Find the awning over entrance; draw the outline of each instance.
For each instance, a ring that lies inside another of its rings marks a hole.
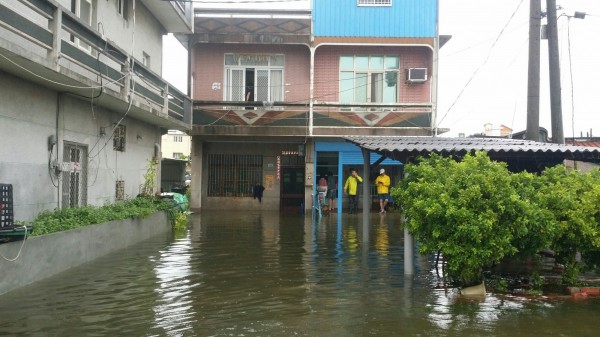
[[[413,161],[418,157],[433,153],[460,158],[466,154],[478,151],[486,151],[491,159],[506,162],[510,171],[538,171],[546,167],[558,165],[566,160],[600,163],[600,148],[536,142],[527,140],[499,138],[450,138],[428,137],[372,137],[350,136],[345,139],[366,150],[406,163]]]

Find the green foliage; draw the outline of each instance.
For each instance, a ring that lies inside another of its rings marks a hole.
[[[596,268],[600,263],[600,202],[600,174],[597,170],[587,173],[581,173],[577,171],[569,171],[563,165],[544,171],[541,178],[544,183],[539,190],[540,200],[540,206],[552,210],[557,231],[552,247],[558,262],[564,264],[565,270],[562,281],[569,285],[575,285],[580,271]],[[578,259],[578,253],[581,254],[582,259]]]
[[[422,254],[441,251],[448,263],[447,271],[450,277],[467,285],[479,282],[484,269],[506,257],[515,256],[525,257],[534,255],[545,247],[555,251],[557,262],[564,264],[563,282],[569,285],[578,283],[579,272],[600,267],[600,181],[600,172],[583,173],[576,171],[569,171],[562,165],[546,170],[540,175],[534,175],[526,172],[510,173],[503,163],[492,162],[483,151],[472,155],[466,155],[461,162],[434,154],[416,164],[410,164],[405,167],[406,178],[390,191],[392,195],[399,203],[408,219],[406,226],[419,242]]]
[[[187,226],[189,219],[187,214],[183,212],[179,212],[177,211],[172,219],[173,227],[175,234],[176,238],[185,237]]]
[[[88,206],[76,208],[71,208],[59,209],[52,211],[47,211],[40,213],[32,223],[33,227],[32,235],[39,235],[68,230],[89,225],[101,223],[116,220],[140,217],[145,217],[157,211],[172,209],[171,205],[160,198],[148,197],[137,198],[118,202],[100,207]]]
[[[148,196],[152,195],[155,187],[157,172],[157,163],[153,159],[149,159],[147,163],[147,171],[144,175],[144,185],[143,183],[141,194]]]

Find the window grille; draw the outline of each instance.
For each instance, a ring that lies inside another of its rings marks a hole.
[[[208,160],[208,197],[252,197],[252,186],[262,182],[263,159],[262,155],[224,154],[210,154]]]
[[[87,146],[80,144],[65,142],[63,152],[63,162],[61,166],[62,174],[62,204],[63,208],[71,208],[87,205]]]
[[[125,195],[124,190],[125,192],[125,185],[123,180],[117,180],[116,183],[116,192],[115,199],[118,201],[123,200],[125,199]]]
[[[113,138],[113,146],[114,150],[123,152],[125,151],[126,143],[126,126],[124,125],[119,125],[114,129]]]

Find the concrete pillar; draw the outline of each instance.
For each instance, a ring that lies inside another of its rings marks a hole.
[[[414,255],[413,256],[414,243],[412,235],[408,231],[408,229],[404,228],[404,275],[414,275],[414,267],[413,263]]]
[[[201,201],[203,161],[203,144],[202,140],[198,137],[192,135],[191,163],[192,173],[191,171],[190,200],[190,209],[194,209],[199,210],[201,207]]]
[[[62,16],[62,11],[60,7],[57,7],[54,11],[52,20],[50,20],[49,28],[53,35],[52,44],[52,49],[48,51],[49,58],[53,59],[57,70],[58,70],[58,63],[61,53],[61,48]]]

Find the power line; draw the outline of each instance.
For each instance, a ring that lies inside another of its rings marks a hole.
[[[509,18],[505,25],[501,30],[490,48],[488,54],[481,65],[473,72],[471,76],[463,87],[454,101],[448,109],[440,121],[436,123],[435,128],[438,128],[439,126],[454,106],[458,101],[469,85],[478,73],[488,61],[491,55],[494,48],[510,23],[523,3],[523,0],[521,0]]]

